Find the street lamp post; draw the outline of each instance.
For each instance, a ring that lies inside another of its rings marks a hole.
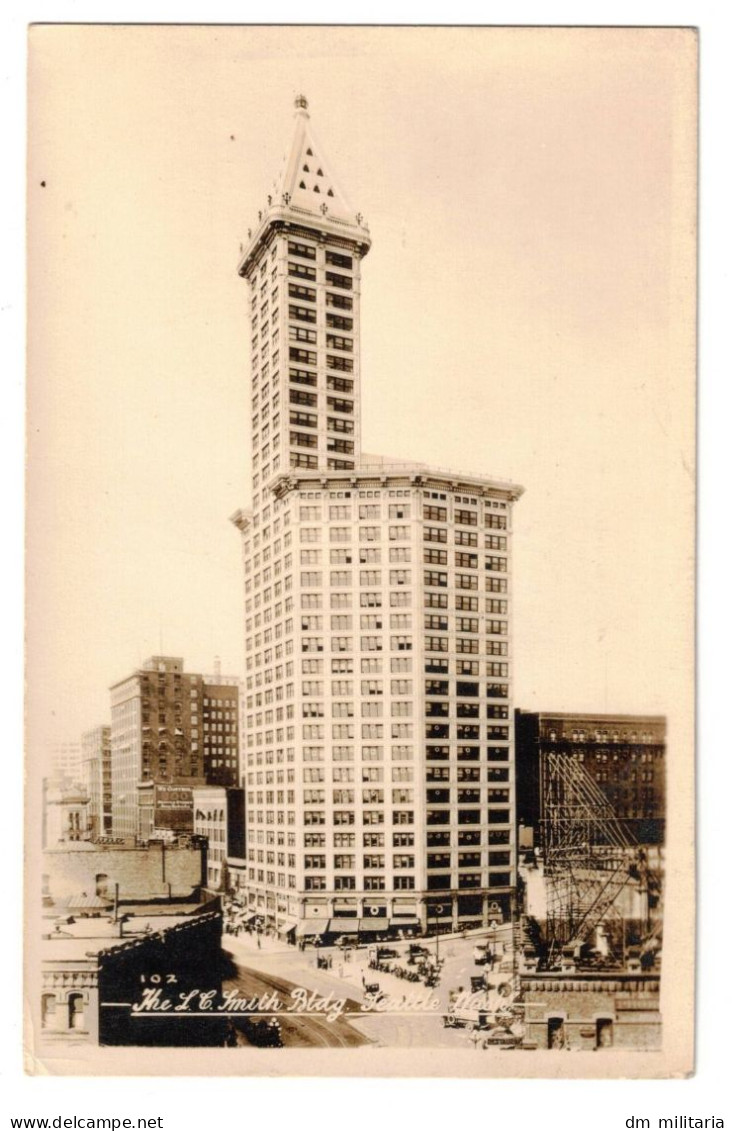
[[[434,912],[436,935],[436,963],[438,968],[439,960],[439,916],[443,913],[444,909],[443,905],[435,905]]]

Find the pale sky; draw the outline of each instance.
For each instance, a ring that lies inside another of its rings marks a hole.
[[[675,713],[690,691],[692,588],[695,40],[690,32],[669,30],[124,28],[36,28],[31,36],[29,433],[28,706],[30,748],[72,740],[109,717],[109,685],[159,650],[184,657],[189,671],[211,670],[217,654],[226,673],[244,674],[240,538],[227,516],[250,502],[248,293],[235,268],[291,137],[294,95],[304,92],[316,131],[347,195],[369,222],[374,245],[362,268],[363,449],[513,480],[527,489],[515,511],[515,702],[529,709]]]

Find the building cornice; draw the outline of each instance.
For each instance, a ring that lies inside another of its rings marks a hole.
[[[526,490],[521,486],[505,480],[481,477],[426,467],[376,465],[342,470],[321,470],[280,473],[268,482],[267,486],[279,498],[297,489],[318,486],[326,488],[343,489],[362,486],[384,486],[388,485],[437,488],[452,491],[466,491],[480,494],[484,497],[516,502]]]
[[[271,234],[277,231],[293,229],[294,235],[301,232],[326,239],[336,239],[351,247],[354,253],[362,258],[367,254],[371,246],[371,238],[367,226],[363,225],[361,214],[355,214],[355,224],[330,216],[328,211],[321,214],[316,214],[284,202],[273,206],[264,213],[259,214],[260,223],[250,240],[238,267],[238,274],[245,278],[257,263],[261,249],[269,244]]]

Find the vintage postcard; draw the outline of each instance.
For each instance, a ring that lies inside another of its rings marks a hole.
[[[693,731],[697,36],[691,28],[469,28],[39,25],[29,30],[29,281],[26,1063],[28,1072],[54,1075],[681,1076],[693,1071],[694,956]]]

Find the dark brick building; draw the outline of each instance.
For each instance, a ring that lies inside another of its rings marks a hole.
[[[186,819],[182,827],[167,821],[164,830],[180,832],[191,831],[191,797],[163,797],[163,791],[200,785],[236,786],[239,779],[240,721],[240,681],[234,677],[185,673],[183,659],[155,655],[124,680],[112,686],[111,764],[113,835],[127,839],[154,836],[158,827],[147,819],[141,825],[141,814],[159,811],[170,816],[181,801]]]
[[[515,711],[516,761],[516,813],[518,824],[524,828],[520,843],[538,842],[540,824],[543,819],[543,794],[545,757],[550,754],[562,754],[576,760],[600,789],[636,843],[644,845],[663,845],[665,830],[665,718],[657,716]]]

